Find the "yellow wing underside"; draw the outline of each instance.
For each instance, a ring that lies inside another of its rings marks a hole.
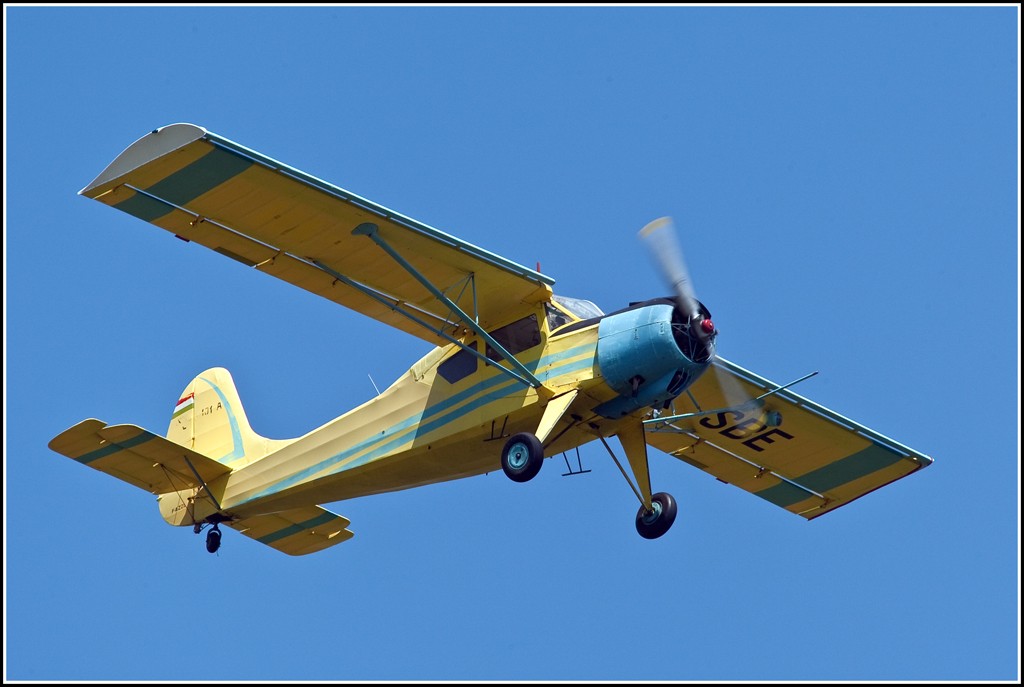
[[[765,397],[763,406],[757,409],[728,410],[647,426],[647,443],[722,480],[808,519],[818,517],[932,463],[932,459],[787,390]],[[719,358],[714,364],[717,369],[709,370],[686,393],[676,399],[674,410],[678,415],[735,407],[737,398],[753,399],[777,387],[773,383]]]
[[[459,337],[464,332],[451,308],[440,300],[420,281],[421,277],[488,329],[518,318],[533,305],[550,297],[553,280],[243,147],[190,124],[175,124],[152,132],[129,147],[81,193],[292,284],[436,344],[447,343],[434,329]],[[370,237],[352,232],[365,222],[377,226],[377,236],[412,266],[414,273],[402,267]]]

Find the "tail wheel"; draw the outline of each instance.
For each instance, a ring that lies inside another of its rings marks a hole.
[[[674,522],[677,514],[677,507],[675,499],[668,493],[661,492],[652,495],[652,508],[649,512],[641,505],[636,517],[636,527],[639,535],[647,539],[655,539],[666,533]]]
[[[513,435],[506,443],[502,451],[501,460],[502,469],[509,478],[517,482],[527,482],[537,475],[542,465],[543,459],[543,447],[540,441],[534,434],[524,432]]]
[[[215,553],[220,547],[222,534],[217,525],[215,524],[208,532],[206,538],[206,548],[209,553]]]

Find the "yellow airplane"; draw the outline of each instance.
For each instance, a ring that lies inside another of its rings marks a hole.
[[[512,481],[525,482],[537,475],[546,457],[562,455],[571,475],[585,470],[570,466],[566,452],[597,439],[603,444],[639,500],[635,528],[648,540],[664,535],[676,518],[676,502],[667,492],[652,493],[648,465],[648,445],[806,519],[816,518],[932,463],[932,459],[788,390],[794,383],[778,385],[716,355],[717,330],[706,307],[695,296],[671,219],[654,220],[640,231],[672,289],[672,296],[643,301],[606,315],[590,301],[553,294],[553,279],[472,245],[191,124],[180,123],[153,130],[127,148],[80,193],[228,257],[418,337],[436,346],[375,398],[303,436],[288,440],[265,439],[251,429],[229,373],[220,367],[198,373],[176,400],[165,438],[134,425],[86,419],[50,440],[52,450],[155,494],[166,522],[207,532],[205,548],[213,554],[221,544],[221,523],[289,555],[317,552],[353,537],[348,520],[318,505],[503,470]],[[629,473],[606,439],[617,436]]]

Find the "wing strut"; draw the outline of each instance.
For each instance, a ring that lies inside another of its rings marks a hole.
[[[444,330],[431,325],[415,315],[402,309],[400,301],[396,302],[385,297],[373,290],[347,277],[316,260],[312,260],[311,264],[343,283],[356,289],[381,303],[386,305],[394,311],[451,343],[456,345],[480,359],[486,364],[492,365],[527,386],[535,386],[532,382],[515,372],[501,365],[497,365],[474,348],[466,345]],[[530,374],[531,379],[537,379]]]
[[[429,281],[385,241],[379,235],[377,225],[367,222],[356,227],[352,234],[367,236],[386,252],[405,270],[418,281],[439,301],[449,308],[459,319],[461,324],[473,331],[486,341],[501,357],[514,367],[517,374],[501,365],[494,365],[514,378],[535,388],[543,386],[539,379],[478,324],[476,320],[468,315],[455,303]],[[482,354],[476,353],[478,357],[483,358],[485,362],[490,362]],[[468,347],[463,346],[464,350],[472,350]]]

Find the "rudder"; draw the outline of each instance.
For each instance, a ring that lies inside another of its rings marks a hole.
[[[291,442],[287,440],[274,440],[261,437],[251,429],[230,373],[225,368],[215,367],[200,373],[184,389],[175,407],[166,436],[169,440],[198,452],[234,469],[238,469],[261,458]]]

